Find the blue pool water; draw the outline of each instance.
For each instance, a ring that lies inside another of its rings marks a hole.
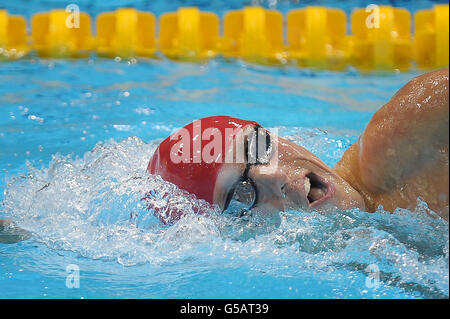
[[[280,212],[273,221],[242,221],[212,212],[209,217],[192,215],[192,206],[203,204],[184,195],[157,177],[151,176],[145,170],[148,160],[159,141],[176,129],[195,119],[210,115],[224,114],[255,120],[268,128],[278,128],[281,135],[309,149],[329,165],[333,166],[363,130],[374,112],[418,72],[362,75],[352,70],[344,72],[312,71],[288,66],[279,68],[250,65],[241,61],[226,62],[218,59],[202,64],[173,62],[164,58],[117,61],[93,57],[85,60],[44,60],[32,56],[23,60],[0,63],[0,217],[12,217],[19,226],[32,234],[31,239],[15,244],[0,244],[0,298],[449,298],[449,235],[447,222],[434,218],[423,202],[415,211],[399,210],[393,215],[380,210],[374,214],[358,211],[337,212],[326,215],[298,211]],[[172,226],[163,225],[143,207],[141,199],[149,189],[170,190],[188,214]],[[156,12],[172,10],[183,2],[155,1],[152,7],[143,0],[139,8]],[[32,8],[17,0],[9,10],[23,9],[27,15],[59,2],[37,2]],[[80,273],[79,288],[68,288],[67,281],[71,265],[78,267]],[[128,2],[114,1],[106,5],[94,5],[88,11],[94,14]],[[205,9],[222,10],[226,6],[220,1],[196,2]],[[236,1],[229,5],[240,7],[246,2]],[[283,10],[287,8],[286,2],[279,2]],[[350,10],[353,2],[344,9]]]

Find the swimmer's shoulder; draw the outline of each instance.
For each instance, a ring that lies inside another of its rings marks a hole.
[[[448,160],[449,128],[449,73],[447,68],[422,75],[413,79],[404,86],[381,108],[374,115],[357,142],[348,149],[341,160],[336,166],[338,173],[352,184],[354,188],[360,191],[366,200],[366,205],[374,210],[380,203],[404,206],[416,201],[417,197],[425,194],[430,201],[434,201],[437,209],[442,206],[448,205]],[[437,198],[431,197],[440,195],[441,204]],[[405,196],[405,186],[409,192]],[[423,189],[423,185],[427,185],[428,189]],[[393,198],[398,195],[398,200]]]

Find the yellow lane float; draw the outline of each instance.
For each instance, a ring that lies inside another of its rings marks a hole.
[[[372,69],[389,70],[393,69],[406,70],[410,67],[412,57],[411,16],[408,10],[389,6],[381,6],[371,5],[364,9],[358,9],[353,12],[351,22],[351,27],[352,35],[350,44],[351,48],[352,64],[361,69]]]
[[[63,9],[56,9],[49,12],[38,13],[33,16],[31,22],[31,37],[33,45],[32,46],[41,57],[72,58],[88,57],[94,47],[94,41],[91,31],[91,19],[88,14],[81,12],[69,12]]]
[[[216,14],[208,12],[201,12],[197,7],[186,7],[177,9],[177,12],[166,13],[160,16],[160,34],[159,39],[160,51],[168,57],[176,59],[193,60],[210,58],[216,56],[218,52],[219,36],[219,31],[220,21]]]
[[[0,59],[16,59],[21,57],[26,54],[29,50],[27,43],[26,23],[26,19],[24,17],[15,15],[9,15],[7,10],[0,10]]]
[[[224,18],[224,31],[222,45],[222,54],[226,57],[240,57],[251,61],[263,63],[284,62],[287,57],[286,50],[283,39],[283,17],[280,12],[273,10],[267,10],[261,7],[245,7],[244,9],[227,12]]]
[[[419,67],[424,68],[431,68],[448,66],[449,62],[449,5],[435,5],[433,9],[429,10],[419,10],[415,15],[415,59]]]
[[[333,69],[341,69],[345,67],[348,59],[348,38],[346,32],[346,16],[344,11],[337,9],[330,9],[323,7],[309,6],[304,9],[292,10],[287,14],[287,38],[289,45],[289,58],[295,59],[300,66],[306,66]]]
[[[113,12],[109,12],[101,13],[97,18],[96,24],[97,30],[97,52],[100,56],[111,57],[132,57],[136,56],[149,57],[153,56],[156,50],[155,27],[155,16],[149,12],[142,12],[132,8],[121,8]]]

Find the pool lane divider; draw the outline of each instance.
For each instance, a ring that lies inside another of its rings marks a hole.
[[[263,63],[267,62],[269,63],[278,62],[287,58],[286,48],[283,42],[283,17],[280,12],[273,10],[267,10],[260,7],[246,7],[241,10],[236,10],[227,12],[224,17],[224,31],[221,48],[221,52],[225,57],[234,58],[243,58],[250,61]]]
[[[322,7],[307,7],[304,9],[291,10],[287,15],[287,38],[289,45],[289,57],[296,60],[299,66],[304,67],[314,67],[330,69],[344,69],[349,58],[349,38],[346,33],[347,23],[347,19],[344,11],[337,9],[333,9]]]
[[[31,37],[32,47],[40,57],[77,58],[89,57],[91,51],[95,49],[95,44],[91,32],[91,19],[89,15],[85,13],[79,13],[79,21],[69,21],[68,14],[65,10],[52,10],[49,12],[34,14],[31,21]]]
[[[207,59],[215,57],[220,51],[220,39],[219,35],[220,21],[216,14],[208,12],[201,12],[197,7],[186,7],[177,9],[177,12],[166,13],[161,15],[160,20],[159,49],[168,58],[187,60]]]
[[[157,49],[156,44],[155,32],[156,24],[156,19],[153,13],[147,12],[142,12],[132,8],[120,8],[113,12],[107,12],[99,14],[96,21],[96,31],[97,36],[96,41],[96,50],[98,55],[106,57],[129,57],[133,56],[148,57],[153,57]]]
[[[0,9],[0,60],[5,59],[17,59],[27,54],[30,49],[27,42],[26,20],[23,16],[15,15],[9,15],[7,11]]]
[[[414,42],[415,48],[415,59],[418,65],[423,68],[431,68],[444,66],[448,66],[449,60],[449,5],[436,5],[434,9],[430,10],[424,10],[418,11],[415,15],[414,24],[416,29]]]
[[[102,57],[157,57],[157,51],[172,59],[194,61],[200,61],[220,55],[226,58],[241,58],[251,62],[266,64],[284,64],[289,61],[301,67],[312,67],[324,69],[343,69],[351,65],[363,70],[408,70],[414,62],[419,68],[427,69],[448,66],[449,62],[449,4],[444,4],[415,12],[414,19],[415,34],[411,33],[411,13],[406,9],[389,6],[375,6],[354,10],[351,15],[351,33],[347,34],[347,17],[344,10],[315,6],[289,10],[285,21],[281,12],[256,6],[226,12],[223,18],[223,36],[220,35],[221,19],[214,13],[201,11],[195,7],[181,7],[175,12],[164,13],[159,18],[159,37],[156,36],[157,19],[153,13],[139,11],[133,8],[120,8],[115,11],[100,13],[95,20],[96,35],[92,34],[92,18],[86,13],[80,12],[75,18],[70,10],[58,9],[33,15],[31,19],[31,35],[27,34],[26,18],[16,15],[9,15],[6,10],[0,10],[0,60],[11,60],[20,58],[32,51],[36,52],[39,57],[68,58],[84,58],[95,52]]]
[[[396,8],[389,6],[380,6],[375,10],[378,10],[378,18],[368,19],[368,14],[365,9],[360,9],[356,10],[352,13],[351,26],[352,35],[349,39],[351,63],[361,69],[394,69],[407,70],[410,66],[410,61],[414,58],[412,54],[411,16],[408,10],[401,8]]]

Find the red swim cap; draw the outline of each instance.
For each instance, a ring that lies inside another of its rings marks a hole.
[[[192,122],[167,138],[159,145],[149,162],[147,170],[152,174],[159,175],[165,180],[174,184],[192,194],[195,194],[199,199],[203,199],[212,204],[216,180],[220,169],[225,161],[225,155],[232,143],[234,136],[238,133],[239,129],[249,125],[259,125],[257,122],[244,120],[227,116],[211,116]],[[203,151],[210,141],[214,139],[213,132],[218,132],[212,129],[219,130],[222,139],[221,144],[222,148],[220,154],[214,154],[215,160],[211,162],[203,158]],[[183,145],[182,136],[189,132],[189,139],[190,145]],[[182,162],[174,163],[173,158],[184,158]]]

